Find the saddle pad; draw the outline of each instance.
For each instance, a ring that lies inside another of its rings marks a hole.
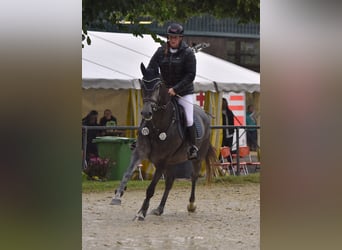
[[[176,100],[173,100],[174,108],[175,106],[176,121],[179,133],[179,134],[183,140],[184,140],[186,131],[185,132],[186,124],[186,120],[183,107],[177,104]],[[196,130],[196,137],[197,139],[201,139],[202,138],[204,133],[204,129],[200,120],[199,121],[199,117],[194,114],[194,123]]]

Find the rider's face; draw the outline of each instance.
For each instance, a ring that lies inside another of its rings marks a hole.
[[[180,36],[171,36],[171,35],[167,38],[169,38],[169,43],[171,48],[178,48],[182,39],[182,37]]]

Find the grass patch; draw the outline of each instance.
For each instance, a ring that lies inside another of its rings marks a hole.
[[[260,183],[260,173],[252,173],[254,174],[235,176],[230,175],[228,176],[218,177],[213,180],[214,183],[225,183],[236,184],[255,183]]]
[[[114,180],[106,181],[92,181],[83,179],[82,184],[82,192],[85,193],[99,192],[112,191],[114,194],[114,190],[119,187],[120,181],[112,181]],[[237,176],[228,176],[213,178],[212,185],[231,184],[241,184],[256,183],[260,183],[260,176],[259,172],[254,174],[245,175]],[[127,184],[127,189],[132,190],[146,190],[151,181],[152,180],[146,180],[142,181],[138,180],[130,180]],[[174,183],[173,188],[186,187],[191,187],[191,181],[187,180],[176,180]],[[164,189],[164,180],[160,180],[157,185],[156,189]],[[206,181],[203,177],[198,180],[198,185],[202,186],[206,185]]]
[[[120,181],[102,181],[104,182],[97,181],[83,180],[82,185],[82,192],[85,193],[98,192],[113,191],[119,187]],[[142,181],[138,180],[130,180],[127,184],[127,189],[132,190],[146,190],[151,181],[152,180],[146,180]],[[175,181],[173,187],[186,187],[191,186],[191,182],[189,181]],[[160,180],[157,185],[155,189],[163,189],[165,184],[165,180]]]
[[[115,181],[111,180],[107,181],[100,181],[84,180],[82,183],[82,192],[84,193],[97,192],[114,191],[119,186],[120,182],[121,181]],[[131,190],[138,190],[147,188],[149,182],[145,181],[140,181],[140,182],[131,180],[133,181],[128,181],[127,187]]]

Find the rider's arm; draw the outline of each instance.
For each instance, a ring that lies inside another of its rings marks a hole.
[[[163,53],[163,49],[161,47],[157,49],[157,50],[152,57],[148,65],[147,70],[151,70],[152,69],[156,71],[157,72],[159,72],[160,60],[161,57],[160,54]]]

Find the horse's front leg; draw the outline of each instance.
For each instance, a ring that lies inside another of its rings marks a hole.
[[[198,161],[193,161],[193,165],[192,182],[191,193],[188,206],[187,205],[187,210],[190,212],[195,212],[196,208],[195,201],[195,190],[196,184],[198,177],[201,166],[201,162],[197,160]]]
[[[141,208],[136,215],[133,220],[137,219],[140,220],[144,220],[146,216],[148,208],[149,208],[149,202],[152,197],[153,197],[155,190],[156,185],[161,177],[163,172],[161,168],[156,168],[156,172],[154,173],[153,178],[149,186],[146,191],[146,197],[143,203]]]
[[[139,155],[136,149],[132,152],[132,154],[130,164],[123,177],[120,184],[119,188],[116,191],[115,189],[115,194],[110,204],[113,205],[120,205],[121,203],[121,198],[119,198],[123,195],[124,191],[125,188],[132,175],[138,164],[140,160]]]
[[[165,183],[165,188],[164,193],[159,206],[157,206],[159,207],[155,209],[151,212],[155,215],[159,215],[163,214],[164,209],[166,201],[168,197],[170,191],[174,182],[175,178],[174,174],[169,171],[171,173],[167,173]]]

